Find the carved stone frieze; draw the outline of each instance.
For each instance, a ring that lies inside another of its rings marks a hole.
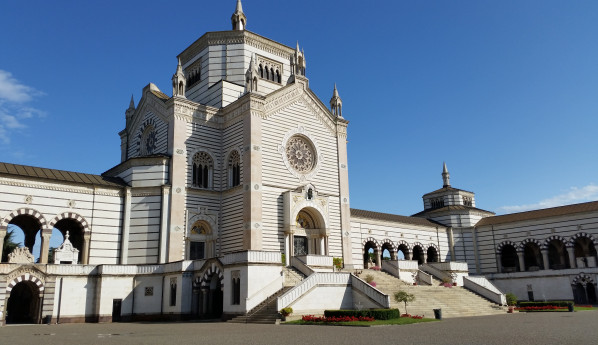
[[[8,263],[34,263],[34,257],[30,252],[28,247],[17,247],[9,254],[8,255]]]

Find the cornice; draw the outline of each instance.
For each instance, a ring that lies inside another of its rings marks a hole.
[[[159,196],[163,195],[162,186],[158,186],[156,187],[148,187],[132,188],[131,191],[131,196],[135,197],[154,196]]]
[[[158,156],[140,157],[134,157],[129,159],[102,173],[102,176],[107,176],[116,177],[121,173],[133,167],[143,166],[167,165],[171,157],[164,155],[156,155]]]
[[[208,32],[203,35],[177,56],[184,67],[188,63],[203,50],[212,45],[246,44],[261,50],[288,60],[294,52],[294,49],[272,40],[246,30],[240,31],[230,31]]]
[[[0,177],[0,185],[5,185],[19,187],[39,189],[48,190],[68,192],[82,194],[92,194],[110,196],[122,196],[122,188],[116,188],[112,190],[104,187],[101,190],[96,187],[79,187],[60,183],[50,184],[39,181],[26,179],[20,180]]]

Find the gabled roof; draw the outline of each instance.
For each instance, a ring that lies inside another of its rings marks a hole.
[[[439,213],[451,211],[458,211],[462,210],[475,211],[492,214],[494,214],[494,212],[489,211],[481,209],[474,207],[462,205],[448,205],[450,206],[446,206],[438,208],[427,209],[418,213],[415,214],[411,216],[414,217],[419,217],[436,213]]]
[[[480,220],[476,225],[476,227],[490,225],[509,223],[513,222],[531,220],[549,217],[561,216],[586,212],[598,211],[598,201],[592,201],[594,202],[589,202],[556,207],[530,211],[487,217]]]
[[[392,214],[371,211],[356,209],[351,208],[351,217],[356,217],[370,219],[403,223],[414,225],[433,227],[441,226],[444,228],[445,226],[439,223],[434,222],[424,218],[404,216]]]
[[[161,99],[161,100],[165,102],[171,98],[171,97],[167,95],[160,91],[152,90],[150,90],[150,93],[154,94],[156,96]]]
[[[457,192],[460,191],[470,193],[474,194],[473,193],[473,192],[448,186],[449,187],[443,187],[434,191],[427,193],[424,196],[431,194],[432,194],[449,191],[453,191]]]
[[[97,175],[45,168],[36,167],[0,162],[0,176],[16,177],[36,179],[40,179],[48,181],[55,181],[79,184],[85,185],[111,187],[116,187],[120,188],[127,185],[122,179]]]

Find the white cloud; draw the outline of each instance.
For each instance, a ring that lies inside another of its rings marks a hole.
[[[531,210],[554,207],[590,201],[598,199],[598,185],[590,184],[581,188],[577,187],[572,187],[566,192],[547,199],[545,199],[533,204],[521,205],[505,206],[499,207],[499,213],[506,213],[521,212]]]
[[[43,95],[43,93],[29,86],[23,84],[13,77],[11,73],[0,69],[0,142],[7,144],[10,142],[10,135],[15,131],[21,130],[27,127],[25,120],[35,117],[42,117],[46,114],[39,110],[25,104],[32,101],[35,97]]]

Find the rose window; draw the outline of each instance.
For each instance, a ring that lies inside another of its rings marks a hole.
[[[315,164],[315,157],[314,150],[311,144],[307,140],[302,137],[294,136],[288,140],[286,147],[286,154],[289,162],[293,169],[300,173],[308,173],[314,168]]]

